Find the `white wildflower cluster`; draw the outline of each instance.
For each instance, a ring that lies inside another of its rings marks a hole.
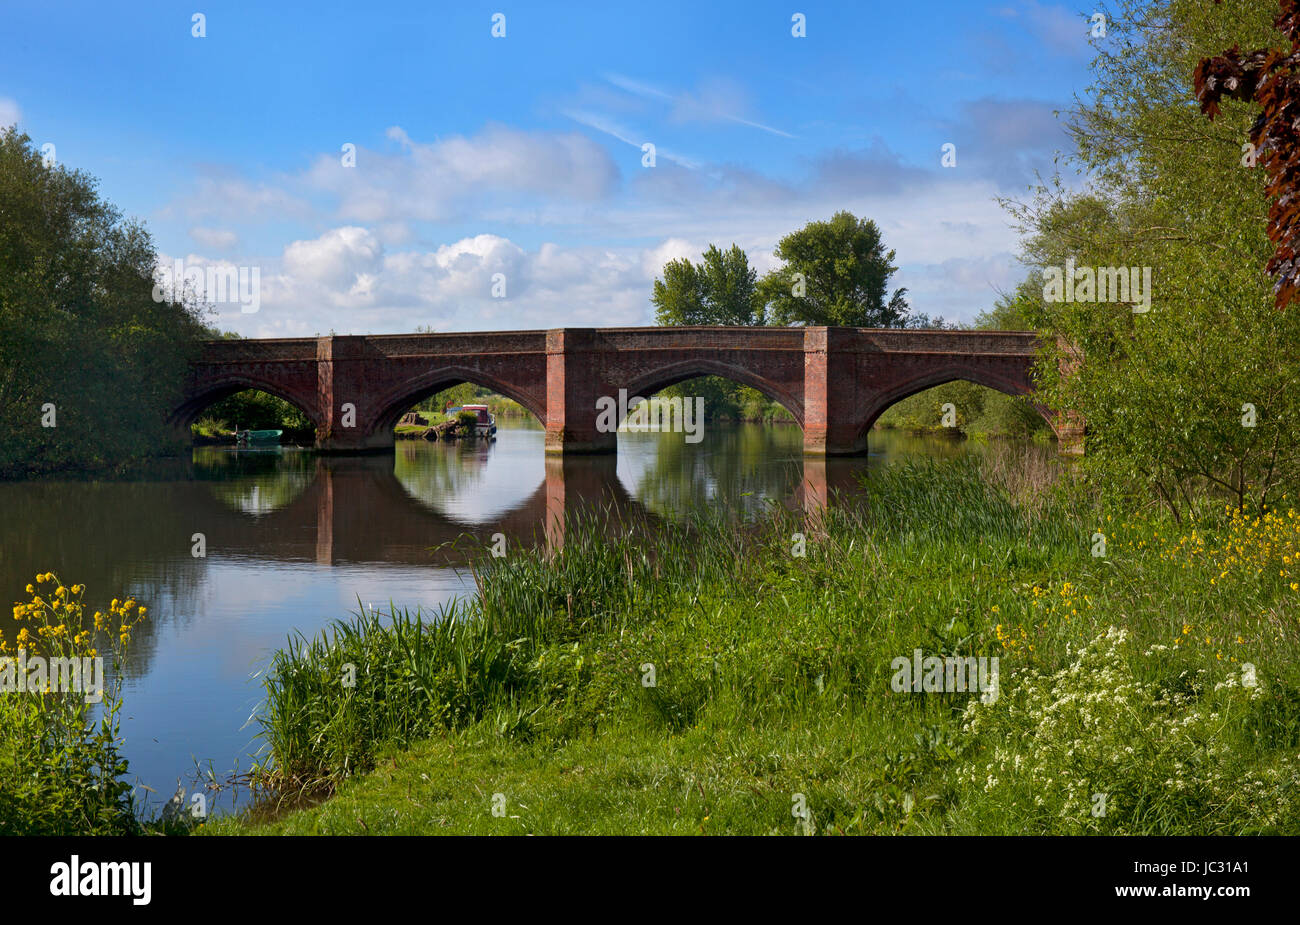
[[[1289,755],[1281,768],[1245,767],[1233,740],[1261,690],[1231,680],[1213,684],[1205,672],[1183,672],[1174,683],[1176,690],[1136,677],[1133,663],[1156,653],[1135,654],[1127,632],[1111,627],[1080,650],[1072,664],[1050,675],[1031,670],[1003,680],[1001,697],[991,705],[972,698],[965,710],[962,729],[976,749],[972,761],[958,773],[959,782],[977,787],[1007,807],[1033,807],[1056,832],[1196,831],[1206,833],[1268,829],[1298,823],[1300,774]]]

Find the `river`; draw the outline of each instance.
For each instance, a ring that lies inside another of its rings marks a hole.
[[[260,744],[251,718],[262,694],[259,672],[293,631],[311,633],[364,607],[434,607],[473,591],[461,564],[467,550],[504,533],[507,544],[543,541],[547,520],[583,504],[596,503],[643,516],[675,517],[706,504],[755,510],[770,502],[811,507],[837,492],[851,491],[863,471],[911,455],[953,455],[971,451],[969,444],[942,438],[873,431],[868,458],[805,463],[797,426],[710,425],[709,439],[691,446],[678,434],[620,434],[617,456],[545,458],[543,430],[531,421],[504,422],[494,443],[399,442],[394,456],[325,457],[307,450],[203,448],[169,474],[109,481],[48,479],[0,484],[0,585],[15,602],[37,572],[54,571],[65,584],[85,583],[87,604],[106,610],[110,598],[131,596],[148,606],[150,617],[135,633],[124,674],[124,740],[132,778],[166,800],[181,777],[189,786],[198,764],[222,776],[248,767]],[[227,807],[228,794],[209,801],[210,807]],[[194,555],[200,533],[206,555]],[[6,639],[13,641],[12,621],[5,621]]]

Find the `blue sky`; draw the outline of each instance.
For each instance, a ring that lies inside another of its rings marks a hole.
[[[1016,235],[994,197],[1020,194],[1068,143],[1054,114],[1087,88],[1090,9],[1039,2],[669,3],[340,3],[266,4],[213,2],[51,3],[0,5],[0,124],[15,122],[39,145],[52,143],[58,162],[98,176],[105,197],[147,224],[164,259],[260,268],[261,300],[256,314],[223,304],[213,322],[249,336],[399,332],[424,324],[446,331],[651,323],[650,286],[666,259],[697,256],[708,243],[742,245],[761,272],[776,264],[772,250],[782,235],[845,208],[880,223],[916,310],[967,321],[1020,278]],[[957,166],[939,166],[946,143],[956,144]],[[791,36],[794,13],[805,16],[806,37]],[[641,144],[655,144],[656,165],[644,167]],[[505,38],[491,36],[495,13],[505,15]],[[356,166],[342,165],[343,145],[355,145]],[[194,12],[204,15],[205,37],[192,36]],[[494,273],[505,279],[505,298],[492,296]]]

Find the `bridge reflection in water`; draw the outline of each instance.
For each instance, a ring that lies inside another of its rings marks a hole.
[[[543,478],[524,498],[505,511],[477,523],[440,510],[437,498],[421,497],[398,477],[391,459],[369,456],[313,456],[299,476],[297,493],[277,504],[240,482],[213,482],[194,520],[202,525],[209,551],[223,555],[286,561],[312,561],[325,567],[338,564],[459,565],[467,561],[473,551],[491,545],[494,534],[504,534],[509,547],[543,545],[553,552],[563,547],[566,519],[584,513],[613,523],[636,523],[658,514],[630,495],[618,472],[617,457],[545,457]],[[820,525],[820,515],[836,493],[852,493],[862,462],[807,457],[795,463],[779,503],[804,512],[812,529]]]
[[[820,514],[838,493],[852,494],[865,469],[890,458],[890,452],[871,460],[805,457],[798,428],[718,427],[706,450],[685,445],[679,435],[621,435],[619,455],[546,456],[542,429],[506,428],[492,445],[398,444],[395,456],[334,456],[294,450],[257,451],[197,450],[183,472],[123,480],[0,483],[0,507],[10,515],[0,522],[0,583],[15,601],[36,572],[55,571],[66,581],[86,584],[94,607],[126,594],[149,603],[151,619],[139,630],[128,668],[134,675],[145,672],[155,653],[155,634],[176,623],[212,629],[220,619],[278,643],[287,629],[308,629],[353,610],[357,598],[424,607],[473,590],[465,574],[452,571],[488,549],[496,533],[506,536],[508,550],[532,547],[558,551],[565,543],[565,519],[585,512],[611,530],[683,517],[709,506],[754,514],[771,502],[805,515],[810,536],[820,529]],[[902,454],[947,452],[948,441],[908,448],[889,435],[876,443]],[[12,641],[12,625],[0,629]]]
[[[162,794],[173,791],[178,776],[193,774],[195,757],[227,770],[259,746],[247,721],[262,699],[262,675],[272,652],[297,632],[312,636],[362,607],[411,607],[431,613],[474,590],[461,564],[486,550],[496,532],[506,535],[508,547],[563,548],[565,517],[587,510],[613,529],[687,515],[710,505],[751,514],[774,502],[804,515],[811,538],[836,492],[852,492],[865,467],[899,456],[965,453],[955,442],[873,435],[873,460],[808,458],[798,427],[716,426],[705,444],[690,447],[676,434],[619,435],[618,454],[546,456],[542,428],[504,427],[493,445],[400,442],[391,456],[332,456],[292,450],[259,451],[199,450],[176,471],[121,480],[0,482],[0,583],[16,601],[35,572],[53,570],[65,581],[86,584],[88,605],[103,608],[113,596],[130,595],[148,604],[150,616],[136,632],[124,671],[131,684],[123,730],[133,775]],[[205,556],[193,551],[197,533],[206,545]],[[12,621],[0,631],[13,644]]]

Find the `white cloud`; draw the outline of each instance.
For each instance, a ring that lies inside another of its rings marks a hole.
[[[326,287],[338,293],[352,292],[368,277],[382,267],[383,247],[375,236],[364,228],[349,226],[331,230],[317,239],[295,241],[285,249],[282,262],[285,273],[302,283]]]
[[[312,217],[314,209],[306,200],[288,189],[293,185],[292,178],[278,178],[273,182],[254,182],[240,177],[206,174],[199,177],[191,188],[185,190],[157,214],[159,218],[166,220],[182,216],[192,219],[214,218],[228,222],[280,221],[291,218],[302,219]]]
[[[21,115],[20,109],[16,101],[11,98],[5,97],[0,97],[0,129],[10,125],[15,125],[19,122]]]
[[[358,147],[355,166],[344,167],[336,155],[320,156],[304,179],[309,187],[338,198],[338,215],[345,220],[368,222],[396,222],[406,220],[443,221],[459,217],[471,203],[490,202],[502,196],[531,195],[593,201],[605,196],[617,183],[618,169],[605,150],[583,134],[523,131],[492,124],[473,137],[456,136],[429,144],[413,141],[401,127],[389,128],[388,137],[400,145],[401,152],[387,153]]]
[[[528,251],[500,235],[480,234],[430,249],[387,253],[375,234],[356,225],[332,229],[317,238],[292,242],[279,258],[253,262],[262,267],[261,311],[244,315],[235,307],[224,307],[214,323],[248,336],[308,336],[333,330],[339,333],[384,333],[409,331],[426,324],[440,331],[534,329],[567,325],[623,325],[644,323],[652,273],[640,249],[568,248],[548,243]],[[495,273],[504,275],[505,299],[492,296]]]
[[[943,317],[949,321],[972,321],[979,312],[989,308],[1000,293],[1011,291],[1023,279],[1026,270],[1010,251],[983,256],[956,257],[935,263],[901,267],[892,285],[908,287],[907,297],[913,308],[932,317]]]
[[[876,219],[901,268],[892,285],[907,286],[915,310],[966,322],[991,305],[998,291],[1012,288],[1023,273],[1013,256],[1018,239],[994,200],[994,185],[948,182],[906,191],[892,197],[872,195],[840,197],[827,190],[794,206],[783,203],[737,209],[698,209],[689,215],[674,209],[655,218],[682,233],[649,237],[645,232],[646,215],[641,209],[607,216],[614,234],[629,238],[639,229],[646,242],[611,247],[544,243],[530,249],[497,234],[479,234],[425,248],[389,248],[375,231],[356,225],[342,226],[287,246],[279,257],[251,262],[262,268],[261,311],[246,315],[227,305],[215,323],[248,336],[308,336],[333,330],[339,333],[396,333],[427,324],[441,331],[537,329],[565,326],[613,326],[651,323],[650,288],[666,262],[683,256],[696,261],[709,243],[741,245],[760,275],[778,264],[772,249],[781,237],[811,220],[824,219],[842,208]],[[493,298],[494,273],[504,275],[506,298]]]
[[[697,259],[709,243],[742,246],[760,275],[778,264],[773,251],[782,236],[843,209],[878,222],[901,270],[894,285],[907,285],[916,310],[966,321],[990,305],[997,288],[1009,288],[1009,257],[1019,244],[996,197],[1032,163],[1006,157],[1014,149],[1042,159],[1060,134],[1045,102],[980,100],[966,105],[950,128],[959,146],[959,169],[911,166],[878,140],[860,149],[828,151],[807,162],[802,176],[777,178],[730,163],[690,171],[662,157],[656,169],[629,168],[626,185],[603,147],[581,134],[537,133],[492,126],[472,136],[417,144],[399,127],[389,131],[401,149],[389,154],[358,149],[357,166],[345,169],[334,156],[322,155],[304,175],[285,178],[284,186],[209,177],[208,195],[231,191],[258,221],[304,199],[289,190],[328,192],[338,196],[333,228],[293,242],[279,255],[262,260],[262,311],[222,320],[249,336],[402,332],[424,324],[443,330],[489,330],[648,323],[650,286],[668,259]],[[237,244],[205,224],[191,234],[213,233],[206,247]],[[494,273],[504,274],[507,299],[491,297]],[[616,123],[602,126],[631,145],[638,137]]]
[[[584,110],[565,110],[563,115],[583,125],[614,138],[643,152],[645,143],[654,144],[655,161],[662,159],[692,170],[699,170],[703,165],[693,158],[688,157],[662,145],[662,138],[655,142],[650,133],[643,133],[626,127],[604,115]]]
[[[189,232],[191,238],[202,247],[213,250],[229,251],[238,246],[239,238],[235,231],[198,227],[192,227]]]

